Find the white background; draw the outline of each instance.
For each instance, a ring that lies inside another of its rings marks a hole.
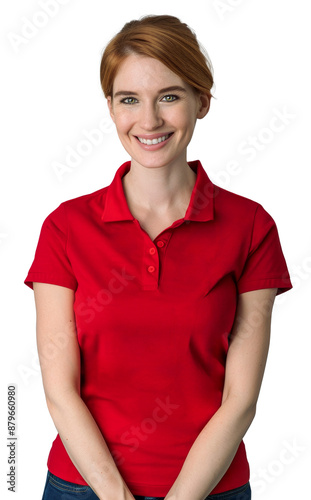
[[[98,0],[63,0],[56,11],[55,0],[18,0],[1,4],[1,137],[2,141],[0,239],[1,275],[1,343],[0,498],[41,500],[46,473],[46,459],[56,432],[46,407],[36,353],[35,334],[35,313],[33,293],[23,282],[33,259],[41,225],[45,217],[63,201],[102,188],[110,183],[118,167],[128,159],[111,124],[99,82],[99,67],[102,50],[111,37],[128,21],[146,14],[174,14],[192,27],[212,59],[216,86],[210,112],[197,126],[189,151],[188,160],[200,159],[207,173],[216,184],[261,203],[276,221],[294,289],[277,298],[273,314],[271,347],[256,418],[245,438],[251,469],[254,500],[284,500],[307,497],[309,489],[310,452],[310,309],[311,265],[310,205],[310,30],[307,0],[249,0],[162,1],[105,2]],[[6,394],[9,383],[17,384],[18,399],[18,484],[16,494],[7,491],[6,478],[8,467]],[[76,165],[61,175],[56,173],[55,162],[65,165],[68,150],[82,151],[86,134],[100,125],[105,128],[100,144],[89,147]],[[50,4],[50,14],[43,14],[45,4]],[[270,123],[277,123],[280,130],[275,133]],[[284,120],[271,121],[278,113]],[[257,148],[248,144],[256,137]],[[236,169],[229,171],[233,161]]]

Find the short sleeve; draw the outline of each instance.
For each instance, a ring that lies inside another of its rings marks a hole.
[[[292,288],[290,277],[282,249],[277,228],[273,219],[264,209],[261,205],[258,205],[254,218],[251,242],[245,265],[237,283],[238,293],[242,293],[259,289],[270,288],[278,288],[277,295],[286,292]]]
[[[37,282],[53,284],[62,286],[76,290],[77,286],[77,282],[71,264],[70,260],[67,254],[67,233],[68,235],[66,210],[63,203],[58,208],[51,213],[44,221],[41,230],[36,250],[34,259],[24,283],[31,288],[33,288],[33,282]]]

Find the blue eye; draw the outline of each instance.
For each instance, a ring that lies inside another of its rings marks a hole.
[[[137,101],[137,99],[132,97],[128,97],[121,100],[122,103],[131,105],[136,103]]]

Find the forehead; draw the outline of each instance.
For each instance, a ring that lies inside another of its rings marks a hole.
[[[114,92],[119,91],[122,86],[122,90],[134,90],[138,88],[151,90],[171,85],[179,85],[188,86],[178,75],[173,72],[159,60],[149,57],[135,54],[131,54],[120,64],[114,80]]]

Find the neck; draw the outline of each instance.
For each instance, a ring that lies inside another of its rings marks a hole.
[[[132,161],[130,170],[122,179],[124,192],[130,209],[135,208],[159,215],[178,210],[184,213],[189,204],[191,195],[196,179],[196,174],[189,166],[186,161],[182,163],[169,165],[161,167],[145,167]]]

